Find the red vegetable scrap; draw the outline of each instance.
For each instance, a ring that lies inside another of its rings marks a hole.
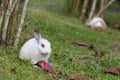
[[[43,70],[49,72],[47,73],[52,73],[53,71],[52,67],[49,65],[50,64],[43,60],[40,61],[38,61],[35,65],[42,68]]]

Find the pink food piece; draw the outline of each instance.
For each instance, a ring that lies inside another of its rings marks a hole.
[[[43,60],[40,61],[39,61],[34,65],[38,65],[37,66],[42,68],[43,70],[49,72],[47,73],[52,73],[53,71],[52,67],[49,65],[50,64]]]

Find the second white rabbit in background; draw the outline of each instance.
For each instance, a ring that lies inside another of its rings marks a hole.
[[[107,27],[105,21],[100,17],[94,17],[90,20],[87,20],[86,23],[86,25],[91,27],[93,29],[98,31],[98,30],[102,31],[106,30]]]

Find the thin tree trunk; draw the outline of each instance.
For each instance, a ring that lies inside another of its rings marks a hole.
[[[15,7],[14,13],[13,15],[13,19],[12,23],[13,21],[12,25],[11,34],[11,39],[15,38],[14,37],[15,30],[15,26],[17,26],[17,20],[19,8],[19,3],[17,3]]]
[[[28,0],[25,0],[24,6],[22,12],[22,16],[20,21],[19,28],[17,33],[16,38],[14,45],[14,46],[17,50],[17,45],[18,45],[21,33],[23,25],[26,12],[28,3]]]
[[[72,7],[72,13],[74,13],[75,15],[76,10],[75,12],[76,4],[76,0],[73,0],[72,3],[73,4]]]
[[[11,10],[11,14],[12,13],[14,9],[17,2],[17,0],[13,1],[13,2]]]
[[[6,8],[8,3],[8,0],[4,0],[3,4],[1,5],[2,9],[0,15],[0,29],[2,26],[2,24],[5,11]]]
[[[103,9],[105,1],[103,0],[101,0],[100,3],[100,10]]]
[[[104,2],[106,5],[109,1],[110,0],[105,0]]]
[[[6,40],[5,40],[7,45],[12,45],[13,41],[14,40],[9,39],[11,38],[11,34],[12,30],[10,25],[9,27],[7,26],[8,27],[6,35],[6,38],[7,36]],[[13,0],[12,5],[11,12],[9,18],[8,22],[9,20],[8,25],[10,21],[10,17],[11,16],[13,11],[14,11],[17,1],[18,0]],[[9,34],[9,35],[8,36],[8,34]]]
[[[75,14],[77,15],[78,14],[79,4],[80,4],[80,0],[76,0],[75,3],[76,1],[75,6]]]
[[[80,16],[80,20],[82,20],[84,16],[85,12],[86,13],[89,0],[84,0],[84,2],[81,15]]]
[[[96,7],[97,0],[94,0],[92,6],[89,16],[88,20],[89,18],[89,20],[93,17]]]
[[[10,23],[12,21],[12,23],[10,24],[10,26],[8,27],[8,30],[7,30],[7,39],[6,39],[6,43],[7,45],[13,45],[15,39],[15,35],[17,31],[16,31],[18,27],[14,27],[17,26],[17,24],[19,24],[17,20],[18,20],[18,10],[19,10],[19,3],[17,2],[17,0],[16,0],[16,2],[13,2],[13,6],[12,9],[14,9],[14,12],[12,13],[12,18],[10,18],[10,20],[9,20]],[[14,7],[14,8],[13,8]]]
[[[99,16],[108,6],[112,4],[115,0],[112,0],[107,3],[109,4],[107,4],[98,12],[96,16]]]
[[[5,43],[7,34],[7,30],[10,16],[11,16],[11,14],[13,11],[16,3],[14,2],[12,5],[13,0],[9,0],[8,8],[5,16],[4,27],[3,28],[2,39],[3,43]]]
[[[2,3],[2,0],[0,0],[0,7]]]
[[[0,14],[0,28],[1,30],[1,26],[3,18],[3,13],[4,13],[3,9],[1,9]],[[1,8],[3,8],[4,3],[1,3]],[[6,4],[6,3],[5,2],[5,4]]]
[[[105,4],[105,0],[100,0],[100,7],[99,11],[102,10]],[[103,15],[100,16],[103,17]]]
[[[11,15],[12,4],[12,0],[9,0],[8,8],[6,14],[4,24],[2,36],[2,41],[5,42],[7,31],[8,24],[10,15]]]

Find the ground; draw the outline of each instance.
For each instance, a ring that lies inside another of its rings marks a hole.
[[[20,43],[18,49],[18,51],[15,51],[12,47],[0,46],[0,80],[43,80],[46,78],[53,80],[67,80],[71,80],[67,77],[56,78],[52,79],[52,75],[48,75],[48,73],[37,69],[31,65],[29,61],[23,61],[19,60],[18,55],[19,57],[19,51],[21,47],[25,42],[26,41],[31,38],[35,36],[34,35],[33,33],[34,29],[38,29],[44,38],[48,39],[51,42],[52,46],[52,53],[49,59],[49,62],[53,63],[53,68],[55,72],[60,72],[63,74],[69,74],[78,73],[85,74],[89,76],[90,76],[90,80],[119,80],[120,76],[117,76],[103,73],[104,69],[116,66],[120,66],[120,56],[118,46],[120,46],[120,35],[119,37],[120,32],[119,30],[110,28],[109,25],[105,32],[99,32],[92,30],[88,27],[87,27],[81,22],[77,19],[66,14],[65,13],[66,8],[65,7],[65,2],[64,0],[58,1],[60,0],[30,0],[29,4],[23,29],[22,35],[21,36]],[[99,58],[91,55],[95,52],[87,48],[78,46],[73,42],[77,41],[81,41],[89,44],[93,44],[96,45],[98,51],[102,51],[105,55]]]

